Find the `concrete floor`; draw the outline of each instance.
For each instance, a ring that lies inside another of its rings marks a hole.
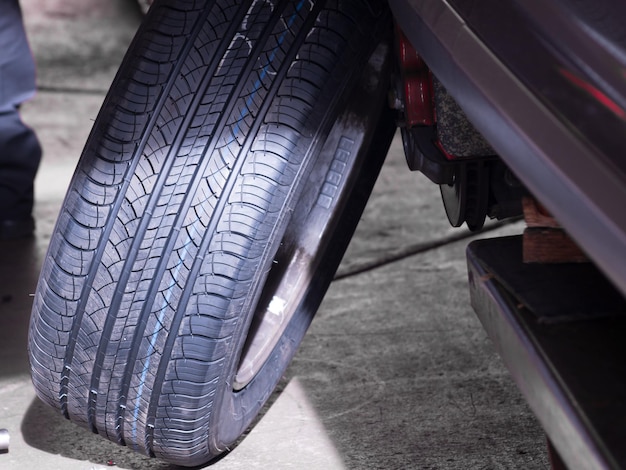
[[[370,202],[340,270],[341,280],[334,282],[291,367],[260,421],[234,450],[210,467],[216,469],[270,468],[281,469],[548,469],[544,435],[493,349],[469,305],[464,254],[468,232],[448,226],[436,187],[421,176],[407,171],[400,140],[396,139]],[[140,456],[74,426],[38,401],[30,384],[26,351],[26,338],[32,293],[64,192],[92,123],[123,54],[141,18],[133,0],[21,0],[38,68],[40,89],[36,98],[23,107],[24,119],[38,131],[46,154],[36,184],[38,229],[36,239],[0,243],[0,427],[10,430],[10,452],[0,455],[1,469],[169,469],[169,465]],[[520,224],[490,227],[481,237],[521,232]]]

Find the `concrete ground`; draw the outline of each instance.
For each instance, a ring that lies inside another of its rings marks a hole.
[[[541,469],[548,468],[544,435],[504,368],[469,305],[464,250],[470,233],[448,226],[436,187],[421,176],[407,171],[400,140],[396,138],[363,218],[339,272],[341,279],[334,282],[312,326],[269,407],[247,437],[226,456],[209,467],[216,469]],[[74,426],[37,401],[28,374],[26,338],[31,301],[39,270],[67,184],[106,91],[141,17],[133,0],[21,0],[39,73],[39,94],[23,108],[24,119],[39,132],[45,155],[36,184],[38,230],[35,239],[0,243],[0,428],[7,428],[11,437],[9,452],[0,455],[1,469],[169,469],[169,465],[140,456]],[[491,225],[481,237],[521,232],[519,223],[502,227]]]

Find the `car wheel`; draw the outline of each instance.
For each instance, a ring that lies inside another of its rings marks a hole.
[[[390,72],[390,17],[383,1],[155,1],[129,50],[99,114],[68,191],[46,256],[34,302],[29,339],[33,381],[39,396],[71,420],[118,443],[176,464],[190,466],[205,463],[230,447],[252,422],[284,373],[318,307],[352,235],[394,133],[394,121],[385,104]]]

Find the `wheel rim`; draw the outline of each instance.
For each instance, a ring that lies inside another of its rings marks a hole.
[[[278,343],[287,326],[299,308],[310,284],[315,276],[320,274],[318,269],[324,269],[321,263],[328,240],[336,224],[335,215],[349,197],[351,181],[350,177],[356,160],[347,152],[337,151],[333,153],[324,152],[319,156],[323,163],[318,162],[317,168],[323,167],[326,172],[326,177],[318,170],[311,173],[286,225],[286,229],[274,257],[258,303],[256,307],[233,382],[234,391],[242,390],[251,382],[261,369]]]

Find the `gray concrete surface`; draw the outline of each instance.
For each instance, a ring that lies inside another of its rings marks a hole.
[[[469,305],[464,254],[468,233],[448,226],[435,186],[405,168],[400,140],[396,139],[353,241],[340,268],[342,279],[334,282],[300,350],[268,408],[253,429],[229,454],[209,467],[216,469],[548,469],[544,435],[504,368]],[[38,230],[35,239],[0,243],[0,428],[8,428],[11,438],[9,452],[0,455],[0,469],[169,469],[169,465],[142,457],[74,426],[36,400],[27,371],[26,338],[32,295],[48,241],[71,174],[109,83],[141,17],[132,0],[22,0],[26,21],[38,67],[40,92],[23,110],[24,119],[37,130],[46,152],[36,185]],[[490,229],[480,237],[521,232],[520,224]]]

